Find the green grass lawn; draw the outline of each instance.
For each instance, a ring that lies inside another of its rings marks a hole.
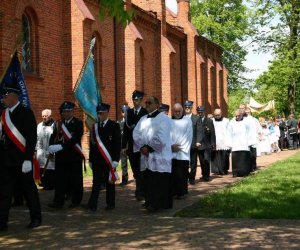
[[[200,201],[189,207],[177,212],[176,216],[187,217],[199,217],[222,218],[237,218],[282,219],[300,219],[300,152],[296,155],[286,160],[277,162],[265,170],[261,171],[255,175],[250,176],[238,183],[226,188],[221,191],[204,196]]]

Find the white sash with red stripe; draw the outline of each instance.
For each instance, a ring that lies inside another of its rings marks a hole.
[[[97,147],[101,155],[102,155],[108,166],[110,171],[109,176],[109,181],[111,181],[115,182],[115,181],[119,180],[119,178],[118,174],[115,169],[112,165],[112,159],[104,144],[103,143],[100,138],[98,130],[98,126],[96,122],[93,127],[94,137]]]
[[[70,140],[72,137],[71,133],[68,130],[64,124],[62,123],[61,127],[62,129],[63,135],[66,140]],[[83,158],[84,160],[85,158],[85,157],[82,150],[81,146],[78,143],[73,146],[73,147],[77,153],[78,152]]]
[[[11,120],[8,108],[2,111],[2,121],[3,127],[7,135],[10,139],[17,147],[22,153],[26,153],[26,140],[22,134],[20,132],[15,126]],[[37,160],[34,155],[32,160],[33,166],[33,171],[34,179],[39,182],[40,168],[40,167]]]

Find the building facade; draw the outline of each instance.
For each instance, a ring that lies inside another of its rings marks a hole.
[[[179,13],[175,14],[165,6],[165,0],[126,0],[126,8],[134,11],[136,17],[125,28],[109,16],[103,20],[98,19],[99,6],[95,0],[2,0],[0,7],[0,72],[4,72],[17,40],[22,35],[23,41],[19,49],[19,58],[22,63],[23,71],[33,109],[39,121],[42,109],[51,108],[55,119],[59,117],[58,106],[65,100],[75,101],[72,91],[89,50],[89,45],[92,38],[96,37],[97,42],[94,49],[95,67],[103,101],[111,104],[111,119],[119,118],[120,106],[127,102],[131,106],[131,93],[136,89],[144,91],[147,96],[155,95],[164,103],[172,105],[177,102],[183,102],[187,99],[194,101],[195,105],[204,105],[209,113],[219,106],[227,115],[227,71],[222,62],[222,48],[201,36],[190,21],[189,9],[190,5],[189,0],[177,0]],[[77,116],[84,116],[78,108]]]

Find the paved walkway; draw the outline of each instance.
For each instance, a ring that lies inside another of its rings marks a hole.
[[[200,196],[242,179],[226,176],[213,179],[210,183],[197,182],[195,186],[190,187],[189,196],[183,200],[174,200],[174,209],[154,214],[148,214],[135,199],[133,194],[134,182],[125,187],[117,186],[116,209],[112,211],[104,211],[105,192],[101,191],[98,211],[94,213],[86,211],[80,208],[72,210],[66,208],[58,211],[51,211],[47,206],[53,195],[53,191],[40,191],[40,195],[43,209],[43,226],[32,230],[28,230],[24,228],[28,221],[28,213],[26,207],[11,209],[9,227],[8,231],[0,234],[0,249],[76,249],[80,248],[93,249],[218,249],[245,248],[258,249],[262,248],[277,249],[300,249],[300,220],[261,220],[239,219],[214,219],[192,218],[176,218],[172,215],[178,210],[198,200]],[[284,159],[292,155],[296,151],[284,151],[280,153],[258,158],[258,164],[261,169],[280,159]],[[84,204],[88,198],[91,188],[91,178],[85,178]]]

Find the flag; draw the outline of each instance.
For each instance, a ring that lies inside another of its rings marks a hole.
[[[18,57],[17,52],[15,52],[11,61],[8,67],[0,84],[0,90],[1,92],[4,86],[8,86],[14,82],[17,82],[19,86],[20,90],[20,94],[19,99],[20,102],[24,107],[31,108],[28,92],[24,78],[21,70],[20,63]]]
[[[95,43],[95,37],[91,43],[90,51],[84,65],[83,66],[76,84],[74,88],[74,94],[75,98],[87,116],[97,122],[97,115],[96,108],[101,99],[99,88],[95,73],[94,65],[94,61],[92,51],[92,49]]]

